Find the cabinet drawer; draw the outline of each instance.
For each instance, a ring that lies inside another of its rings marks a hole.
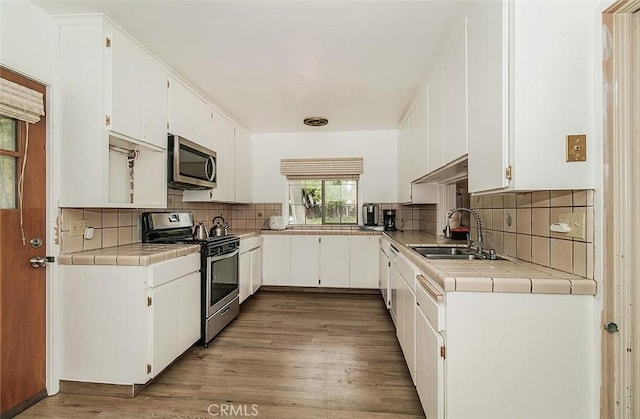
[[[420,274],[420,277],[416,277],[416,304],[418,308],[438,331],[444,330],[445,326],[444,311],[444,293],[425,275]]]
[[[248,251],[256,248],[261,246],[262,244],[262,238],[263,237],[259,236],[240,240],[239,249],[240,253],[244,253]]]
[[[397,260],[397,268],[399,272],[405,280],[412,292],[415,292],[416,284],[415,286],[416,278],[416,270],[412,264],[403,256],[399,253]]]
[[[150,274],[148,280],[148,287],[155,287],[176,279],[192,272],[200,270],[200,253],[194,253],[185,256],[157,263],[149,266],[149,270]]]

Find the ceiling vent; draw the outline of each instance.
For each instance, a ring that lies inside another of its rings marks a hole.
[[[328,119],[321,117],[308,117],[310,118],[305,118],[303,121],[305,125],[309,126],[316,127],[324,126],[328,124]]]

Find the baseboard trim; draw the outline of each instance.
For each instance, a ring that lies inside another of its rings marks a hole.
[[[333,294],[337,293],[344,294],[378,294],[381,292],[377,289],[368,289],[346,288],[315,287],[284,286],[262,285],[258,291],[258,292],[263,291],[292,292],[300,292],[323,293],[329,293]]]
[[[47,392],[45,388],[31,397],[4,412],[0,413],[0,419],[8,419],[12,418],[16,416],[30,407],[34,405],[43,399],[47,397]]]

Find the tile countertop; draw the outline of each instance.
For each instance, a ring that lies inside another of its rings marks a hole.
[[[589,295],[596,295],[596,281],[543,266],[516,260],[475,260],[437,259],[429,260],[406,246],[413,245],[445,245],[449,246],[462,243],[449,241],[442,237],[418,231],[384,233],[395,244],[399,251],[442,288],[446,291],[499,292],[556,294]]]
[[[142,266],[164,261],[183,256],[200,251],[200,246],[191,244],[149,244],[138,243],[112,247],[69,254],[62,254],[57,257],[58,263],[64,265],[111,265],[134,266]]]

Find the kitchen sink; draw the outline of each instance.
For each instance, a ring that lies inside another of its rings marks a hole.
[[[409,246],[415,251],[421,255],[429,259],[446,259],[489,260],[489,257],[487,253],[483,253],[483,255],[479,255],[472,249],[464,247],[429,246]],[[494,260],[504,260],[504,258],[497,256]]]

